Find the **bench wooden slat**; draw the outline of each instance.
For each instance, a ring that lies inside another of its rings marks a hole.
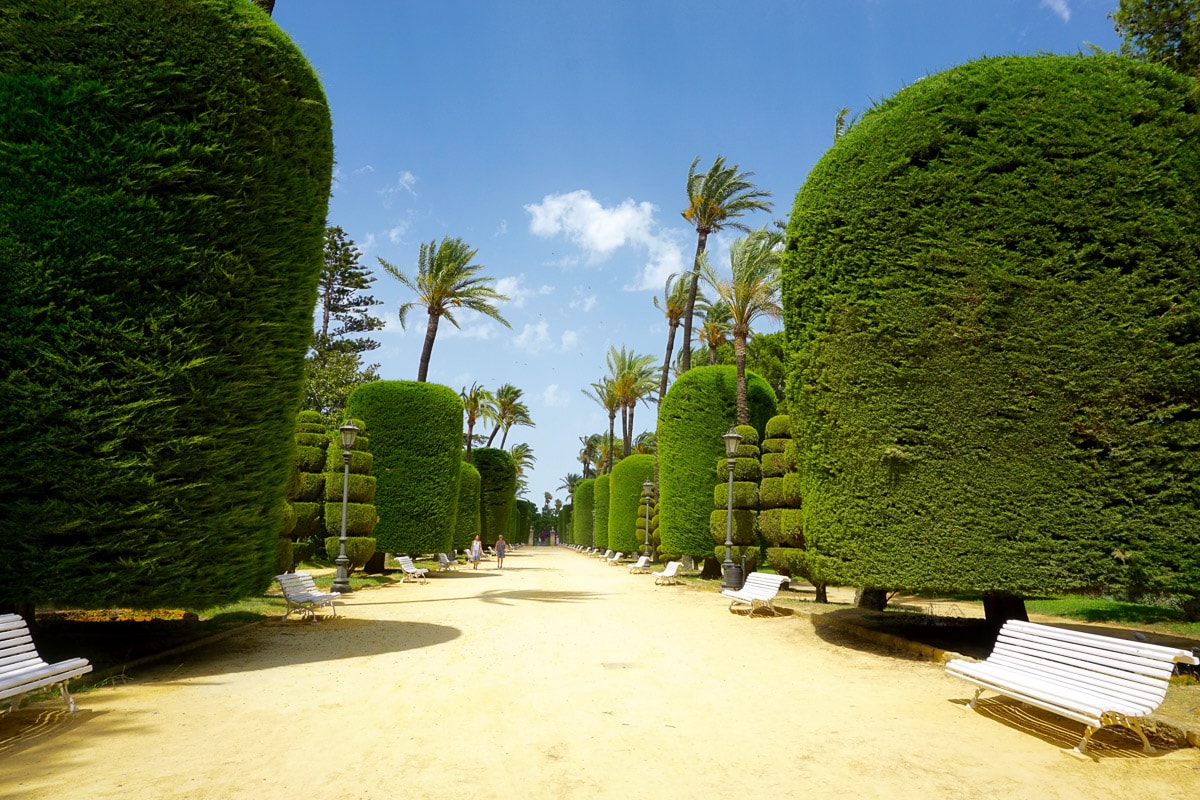
[[[92,671],[92,665],[84,658],[68,659],[51,664],[44,661],[34,647],[26,622],[21,616],[11,615],[0,615],[0,693],[0,700],[8,701],[9,711],[14,711],[25,695],[32,691],[57,685],[70,711],[76,711],[76,706],[66,686],[70,680]]]
[[[334,601],[340,597],[337,593],[320,591],[309,573],[297,572],[274,576],[284,596],[286,608],[282,619],[286,620],[291,613],[297,612],[311,620],[317,620],[316,609],[320,607],[330,608],[333,617],[337,616],[336,607]]]
[[[740,590],[725,589],[721,591],[722,595],[731,599],[730,610],[739,604],[749,605],[748,618],[753,616],[754,609],[758,605],[762,605],[778,615],[778,611],[774,608],[773,601],[784,582],[790,580],[785,576],[766,573],[752,572],[746,579]]]

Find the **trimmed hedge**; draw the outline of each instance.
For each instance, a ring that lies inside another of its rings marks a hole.
[[[594,536],[593,526],[594,492],[595,478],[588,478],[577,483],[572,496],[573,505],[572,519],[573,543],[589,546],[601,546]]]
[[[467,551],[475,535],[479,534],[480,518],[480,495],[481,479],[478,471],[473,464],[463,461],[461,465],[461,474],[458,499],[458,510],[453,544],[454,550]]]
[[[916,590],[1003,591],[1021,595],[1103,586],[1196,594],[1200,581],[1200,123],[1193,80],[1153,65],[1105,55],[990,58],[927,77],[870,110],[820,159],[795,199],[783,268],[783,302],[792,368],[787,387],[793,437],[805,444],[798,449],[809,563],[838,584]]]
[[[734,544],[745,546],[752,546],[756,544],[756,535],[758,528],[758,515],[756,511],[748,509],[738,509],[734,508],[732,516],[732,540]],[[711,551],[713,541],[723,545],[728,527],[728,515],[725,509],[711,511],[709,518],[709,550]]]
[[[55,602],[76,607],[201,608],[231,602],[267,589],[276,568],[302,388],[304,355],[310,340],[332,166],[332,124],[319,81],[302,54],[264,12],[244,0],[8,0],[0,11],[0,263],[0,407],[7,422],[0,443],[0,493],[5,535],[0,538],[0,604]]]
[[[759,511],[759,530],[764,539],[770,544],[779,547],[797,547],[801,548],[805,546],[803,512],[798,508],[772,508]]]
[[[712,507],[713,486],[719,482],[715,465],[725,455],[722,437],[736,417],[736,371],[734,366],[704,366],[693,368],[679,377],[663,399],[659,409],[658,430],[661,536],[664,551],[699,557],[711,555],[712,545],[708,520]],[[746,372],[751,421],[756,430],[762,430],[769,418],[775,414],[775,398],[772,388],[755,373]]]
[[[596,533],[597,545],[609,549],[620,550],[613,542],[613,534],[610,517],[611,494],[610,489],[611,474],[598,475],[593,486],[593,503],[596,513]]]
[[[374,534],[381,552],[414,556],[450,550],[453,542],[461,468],[462,426],[462,403],[457,392],[438,384],[410,381],[377,381],[357,387],[347,401],[348,412],[367,421],[374,458],[372,473],[377,479],[375,502],[381,520]]]
[[[608,548],[627,553],[641,553],[644,549],[645,508],[642,501],[644,481],[653,479],[655,456],[650,454],[633,454],[616,463],[613,468],[609,523],[610,535]],[[651,544],[655,542],[652,528]]]
[[[496,448],[477,448],[472,450],[472,462],[480,474],[480,518],[479,533],[485,546],[493,545],[500,534],[507,534],[517,482],[515,461],[508,451]],[[461,421],[459,435],[461,441]]]
[[[377,544],[374,538],[359,536],[347,536],[346,543],[346,551],[349,562],[348,573],[361,568],[370,560],[377,550]],[[332,536],[325,539],[325,548],[326,554],[331,561],[335,561],[341,551],[340,536]]]
[[[733,485],[733,507],[736,509],[757,510],[759,506],[759,484],[752,481],[735,481]],[[715,485],[713,489],[713,499],[715,508],[722,510],[726,508],[730,485],[726,482]]]

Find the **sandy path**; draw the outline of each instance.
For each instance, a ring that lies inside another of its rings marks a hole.
[[[562,549],[526,548],[509,557],[502,573],[490,567],[436,576],[426,585],[408,584],[358,593],[346,599],[338,622],[268,624],[136,675],[128,682],[79,695],[81,712],[67,716],[60,701],[42,703],[0,720],[0,797],[5,798],[467,798],[691,798],[721,794],[728,797],[1049,798],[1170,797],[1193,793],[1200,784],[1200,750],[1185,749],[1144,756],[1132,738],[1099,733],[1094,760],[1082,761],[1061,752],[1079,739],[1080,726],[1003,703],[978,713],[962,709],[969,687],[931,664],[823,640],[803,613],[777,619],[734,616],[717,596],[681,587],[656,587],[651,580]]]

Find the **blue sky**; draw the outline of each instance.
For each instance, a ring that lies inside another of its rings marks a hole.
[[[808,172],[832,142],[835,117],[843,106],[856,114],[927,75],[985,56],[1115,50],[1120,43],[1107,17],[1117,0],[804,0],[732,3],[619,0],[604,2],[397,2],[393,0],[278,0],[273,18],[304,51],[320,75],[332,109],[337,166],[328,222],[346,230],[377,277],[374,290],[388,324],[373,355],[384,379],[415,379],[426,323],[424,311],[415,308],[401,330],[396,308],[411,297],[375,260],[379,256],[412,274],[421,242],[459,236],[478,249],[477,260],[511,300],[500,307],[512,330],[471,311],[460,314],[461,331],[443,322],[433,351],[429,379],[459,390],[477,381],[490,389],[509,382],[522,388],[537,428],[514,428],[507,443],[529,442],[537,459],[527,497],[541,506],[545,490],[566,501],[558,487],[567,472],[580,472],[578,436],[607,430],[607,415],[581,392],[605,373],[605,354],[614,344],[663,359],[667,325],[652,301],[670,273],[689,268],[696,234],[681,217],[688,165],[699,156],[702,170],[721,154],[773,194],[775,212],[746,218],[755,228],[786,216]],[[720,235],[709,246],[715,266],[727,268],[730,236]],[[653,406],[637,409],[637,431],[654,428]]]

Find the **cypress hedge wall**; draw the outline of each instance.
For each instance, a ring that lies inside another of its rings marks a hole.
[[[477,448],[472,450],[472,462],[480,474],[481,483],[480,494],[480,536],[485,546],[493,545],[500,534],[508,535],[509,522],[517,484],[516,463],[509,451],[497,448]],[[461,418],[458,433],[461,442]]]
[[[644,481],[653,479],[655,456],[651,454],[633,454],[616,463],[611,474],[611,489],[609,523],[609,547],[623,552],[641,554],[644,550],[644,506],[642,502]],[[651,540],[652,548],[655,542],[652,534]]]
[[[710,524],[714,487],[718,482],[716,462],[724,457],[724,442],[721,437],[736,419],[736,368],[732,366],[704,366],[693,368],[679,377],[668,391],[659,408],[658,427],[660,536],[664,553],[710,558],[713,552]],[[751,426],[761,434],[769,418],[776,414],[775,391],[760,377],[749,370],[746,374]]]
[[[573,542],[587,546],[595,546],[607,549],[606,543],[601,543],[598,538],[594,536],[593,527],[594,487],[596,479],[588,478],[577,483],[572,496],[572,504]]]
[[[610,521],[610,512],[611,494],[610,489],[611,477],[609,473],[597,476],[593,489],[593,506],[595,510],[595,528],[597,545],[610,549],[618,549],[613,543]]]
[[[1083,588],[1127,587],[1194,594],[1200,586],[1200,128],[1194,81],[1146,63],[1102,55],[986,59],[926,78],[869,111],[816,165],[797,197],[790,221],[782,287],[791,366],[788,388],[809,559],[832,582],[865,587],[1008,592],[1019,595]]]
[[[349,413],[365,420],[370,429],[374,463],[372,473],[377,481],[375,503],[380,519],[374,533],[378,551],[413,556],[450,550],[456,528],[462,441],[462,403],[457,392],[438,384],[410,381],[377,381],[357,387],[346,402]]]
[[[473,464],[463,461],[461,465],[461,474],[458,499],[458,508],[455,531],[453,539],[453,548],[459,551],[466,551],[479,531],[480,521],[480,474]]]
[[[0,603],[58,602],[78,607],[202,607],[229,602],[265,589],[275,569],[302,389],[303,360],[311,335],[332,161],[331,121],[319,80],[305,58],[268,16],[245,0],[8,0],[0,11],[0,287],[0,408],[8,422],[0,442]]]

